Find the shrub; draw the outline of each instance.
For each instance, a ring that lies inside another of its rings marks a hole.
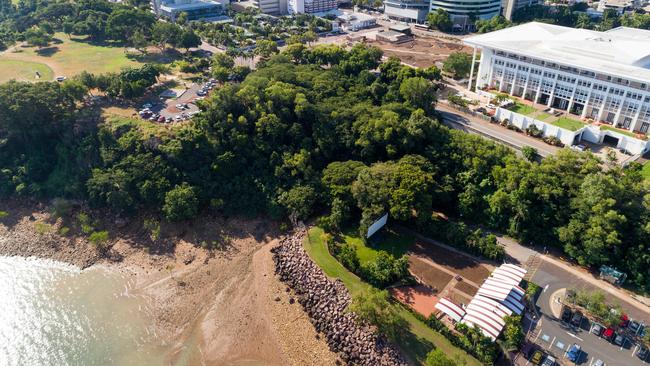
[[[527,160],[532,162],[533,161],[536,159],[537,155],[538,154],[537,149],[534,148],[529,146],[524,146],[522,149],[522,154]]]
[[[347,243],[338,248],[336,256],[339,261],[348,269],[352,272],[358,273],[360,268],[360,264],[358,256],[355,247]]]
[[[43,235],[51,231],[52,227],[48,224],[43,222],[35,222],[34,225],[35,230],[39,235]]]
[[[532,124],[526,128],[526,134],[532,137],[539,138],[541,138],[543,133],[535,124]]]
[[[554,146],[563,147],[564,145],[559,138],[558,138],[554,136],[548,136],[543,138],[543,141],[546,142],[546,143]]]
[[[408,276],[408,260],[406,256],[396,259],[391,255],[384,251],[380,251],[374,260],[361,266],[360,275],[367,281],[377,287],[385,287],[403,279]]]
[[[163,212],[166,218],[172,221],[181,221],[195,217],[198,212],[198,199],[194,189],[186,183],[175,186],[176,187],[166,193],[163,208]]]
[[[104,248],[109,239],[109,235],[107,231],[96,231],[98,232],[93,232],[88,238],[88,240],[91,244],[100,249]]]
[[[5,218],[10,214],[6,211],[1,211],[0,209],[0,219]]]

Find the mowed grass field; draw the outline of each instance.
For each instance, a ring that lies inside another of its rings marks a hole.
[[[39,51],[36,47],[26,47],[18,46],[15,52],[7,51],[0,56],[0,83],[12,79],[33,81],[36,69],[42,74],[41,80],[51,80],[56,76],[62,76],[71,77],[85,70],[92,73],[99,73],[114,72],[128,66],[137,66],[142,63],[129,59],[123,47],[116,47],[95,45],[88,42],[82,37],[76,37],[68,38],[66,34],[57,33],[54,38],[60,40]],[[49,69],[48,75],[40,72]]]
[[[465,361],[465,366],[480,366],[480,362],[462,350],[456,347],[446,338],[441,334],[435,331],[419,320],[408,310],[399,303],[395,303],[396,310],[403,319],[408,323],[409,327],[406,331],[404,336],[399,339],[398,344],[411,360],[419,364],[423,364],[428,352],[435,348],[439,348],[447,355],[452,357],[456,356]],[[310,230],[308,237],[304,244],[305,250],[315,263],[324,271],[327,276],[340,279],[345,285],[352,295],[357,295],[371,287],[357,276],[349,271],[342,265],[329,253],[326,242],[327,236],[321,228],[316,227]]]
[[[54,73],[52,69],[46,65],[41,63],[8,59],[2,58],[0,55],[0,82],[7,81],[13,79],[21,81],[51,81],[54,77]],[[37,78],[36,72],[40,73],[40,78]]]

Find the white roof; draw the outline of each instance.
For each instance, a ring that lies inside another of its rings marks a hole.
[[[461,321],[462,318],[466,313],[462,308],[454,303],[450,300],[446,298],[441,298],[435,306],[435,308],[441,311],[457,322]]]
[[[520,267],[510,264],[504,264],[493,271],[492,276],[485,280],[478,290],[477,294],[473,298],[466,308],[466,313],[460,322],[469,326],[478,326],[486,336],[494,340],[499,336],[505,324],[504,317],[514,314],[520,315],[524,309],[523,298],[525,291],[518,285],[526,274],[526,270]]]
[[[545,23],[531,22],[525,24],[467,38],[462,41],[467,45],[495,49],[593,71],[613,76],[619,76],[645,83],[650,83],[650,31],[645,30],[622,27],[603,32],[565,27]]]

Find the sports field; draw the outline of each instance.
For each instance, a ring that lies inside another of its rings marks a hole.
[[[92,73],[101,73],[118,71],[124,67],[141,65],[137,61],[129,59],[123,47],[114,47],[90,44],[84,37],[69,37],[58,32],[55,36],[56,41],[49,46],[39,50],[34,47],[28,47],[18,46],[7,51],[0,55],[0,83],[12,79],[31,81],[37,80],[34,71],[39,71],[42,76],[40,80],[51,80],[56,76],[62,76],[71,77],[85,70]]]

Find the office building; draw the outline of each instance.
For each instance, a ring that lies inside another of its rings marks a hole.
[[[338,4],[337,0],[287,0],[287,10],[289,14],[293,14],[306,13],[308,14],[323,13],[338,9]]]
[[[180,13],[187,13],[187,20],[202,20],[216,18],[223,14],[224,8],[224,3],[220,1],[208,0],[155,0],[152,2],[155,13],[160,16],[164,16],[174,21]]]
[[[472,16],[482,20],[491,18],[500,14],[501,10],[501,0],[430,0],[430,11],[433,12],[440,8],[448,12],[455,25],[460,25],[469,24],[468,18]]]
[[[523,8],[527,6],[532,6],[536,5],[543,4],[543,1],[539,0],[504,0],[503,9],[503,15],[506,19],[511,20],[514,13],[519,9]]]
[[[384,14],[391,19],[411,23],[424,23],[426,19],[429,10],[430,4],[428,0],[384,0]]]
[[[476,79],[476,88],[503,92],[558,111],[565,111],[581,119],[598,121],[636,132],[647,133],[650,126],[650,39],[650,31],[623,27],[602,32],[564,27],[542,23],[533,22],[464,39],[464,43],[474,48],[474,60],[479,49],[481,56],[477,74],[472,66],[469,86]]]

